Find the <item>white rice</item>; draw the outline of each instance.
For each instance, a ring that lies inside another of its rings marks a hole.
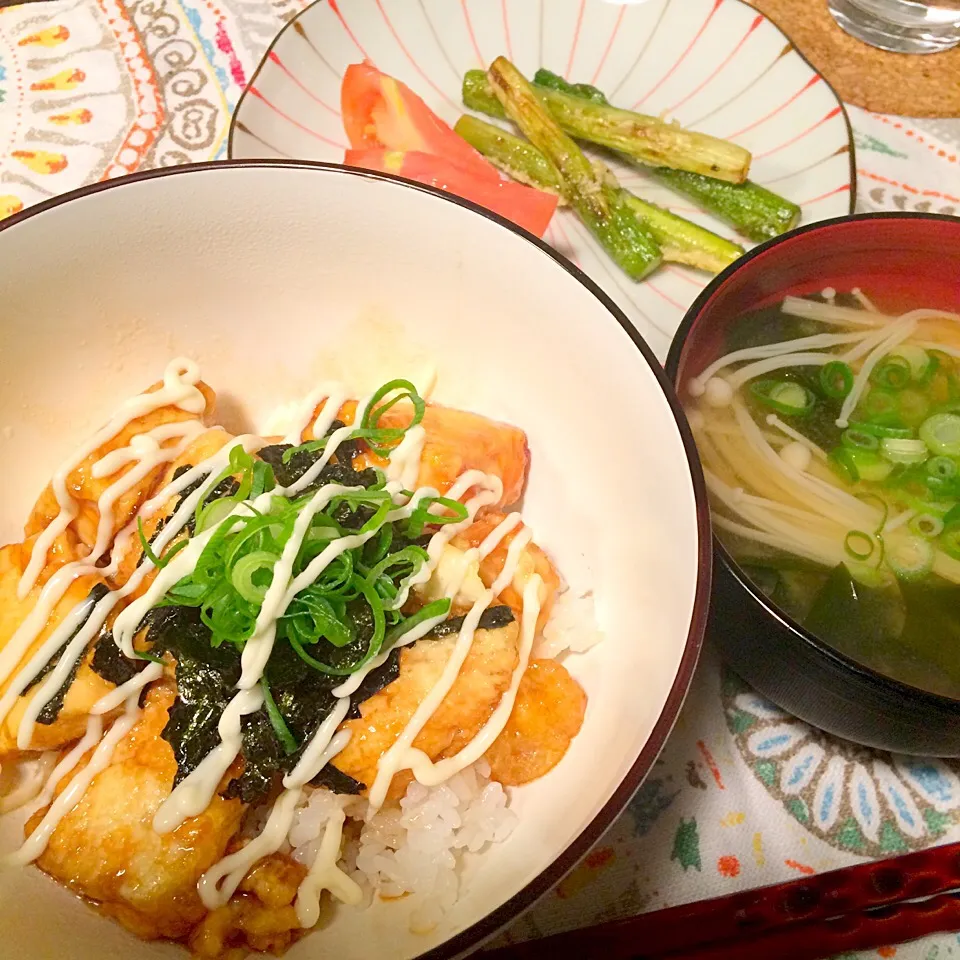
[[[517,823],[516,814],[508,808],[508,795],[499,783],[489,780],[489,766],[482,759],[443,784],[428,788],[414,781],[398,804],[388,804],[370,818],[366,799],[336,795],[323,788],[312,790],[298,809],[289,836],[294,858],[309,866],[315,856],[324,825],[334,811],[342,808],[353,823],[362,825],[347,836],[339,865],[366,891],[368,904],[374,897],[392,899],[409,895],[417,901],[411,917],[411,930],[428,933],[457,900],[464,852],[476,853],[507,838]]]
[[[557,597],[549,619],[535,645],[532,656],[537,659],[552,659],[564,652],[583,653],[601,641],[604,637],[597,626],[593,593],[589,591],[579,595],[568,588]]]
[[[519,819],[509,807],[509,795],[498,782],[489,780],[490,768],[483,758],[443,784],[428,788],[413,780],[399,803],[387,804],[371,818],[366,798],[336,795],[323,788],[306,790],[297,811],[287,839],[294,858],[308,867],[314,861],[327,820],[340,809],[348,816],[339,866],[363,888],[366,906],[377,898],[387,900],[410,896],[416,901],[410,920],[411,931],[424,934],[433,929],[458,898],[464,853],[474,854],[509,837]],[[582,653],[603,639],[596,623],[592,590],[582,594],[567,589],[557,598],[548,623],[532,651],[535,658],[553,658],[566,651]]]

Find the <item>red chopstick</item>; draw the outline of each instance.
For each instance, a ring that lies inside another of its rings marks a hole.
[[[529,960],[556,955],[619,960],[641,957],[694,957],[715,960],[761,958],[808,960],[844,950],[881,946],[960,927],[960,898],[954,894],[960,891],[960,843],[953,843],[904,856],[857,865],[793,881],[672,908],[489,951],[488,960]]]

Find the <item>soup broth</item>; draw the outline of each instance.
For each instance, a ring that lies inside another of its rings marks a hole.
[[[820,296],[788,297],[772,307],[742,316],[731,325],[719,357],[684,384],[688,415],[696,438],[710,494],[715,532],[748,577],[788,615],[837,649],[880,672],[931,691],[960,698],[960,315],[921,307],[897,316],[884,315],[861,290],[839,293],[826,289]]]

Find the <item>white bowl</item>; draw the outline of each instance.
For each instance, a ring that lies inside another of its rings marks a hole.
[[[528,432],[533,464],[523,509],[540,542],[553,554],[573,590],[593,589],[604,642],[567,662],[590,696],[584,727],[563,762],[545,778],[513,792],[521,824],[506,842],[469,862],[459,903],[429,936],[409,933],[404,903],[379,904],[365,912],[340,907],[330,926],[295,945],[289,958],[407,958],[433,950],[446,956],[465,951],[506,923],[569,870],[623,807],[652,765],[679,709],[699,651],[709,590],[710,550],[706,503],[693,443],[672,392],[649,350],[610,300],[571,264],[531,237],[462,201],[388,177],[313,164],[237,163],[158,170],[40,204],[0,226],[0,461],[5,465],[0,537],[16,540],[27,510],[57,465],[118,402],[151,382],[174,355],[192,355],[219,396],[223,422],[236,430],[246,420],[257,426],[280,403],[304,395],[318,380],[350,376],[359,388],[435,363],[439,375],[435,399],[518,424]],[[171,944],[141,944],[31,868],[0,873],[0,919],[5,955],[39,959],[68,953],[72,960],[184,956]],[[12,848],[19,832],[8,820],[0,845]]]

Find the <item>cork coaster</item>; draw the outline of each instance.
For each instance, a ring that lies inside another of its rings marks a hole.
[[[875,112],[917,117],[960,117],[960,46],[946,52],[929,55],[902,55],[873,48],[847,35],[834,21],[827,8],[825,0],[747,0],[755,7],[770,18],[792,41],[795,46],[832,85],[842,100]]]

